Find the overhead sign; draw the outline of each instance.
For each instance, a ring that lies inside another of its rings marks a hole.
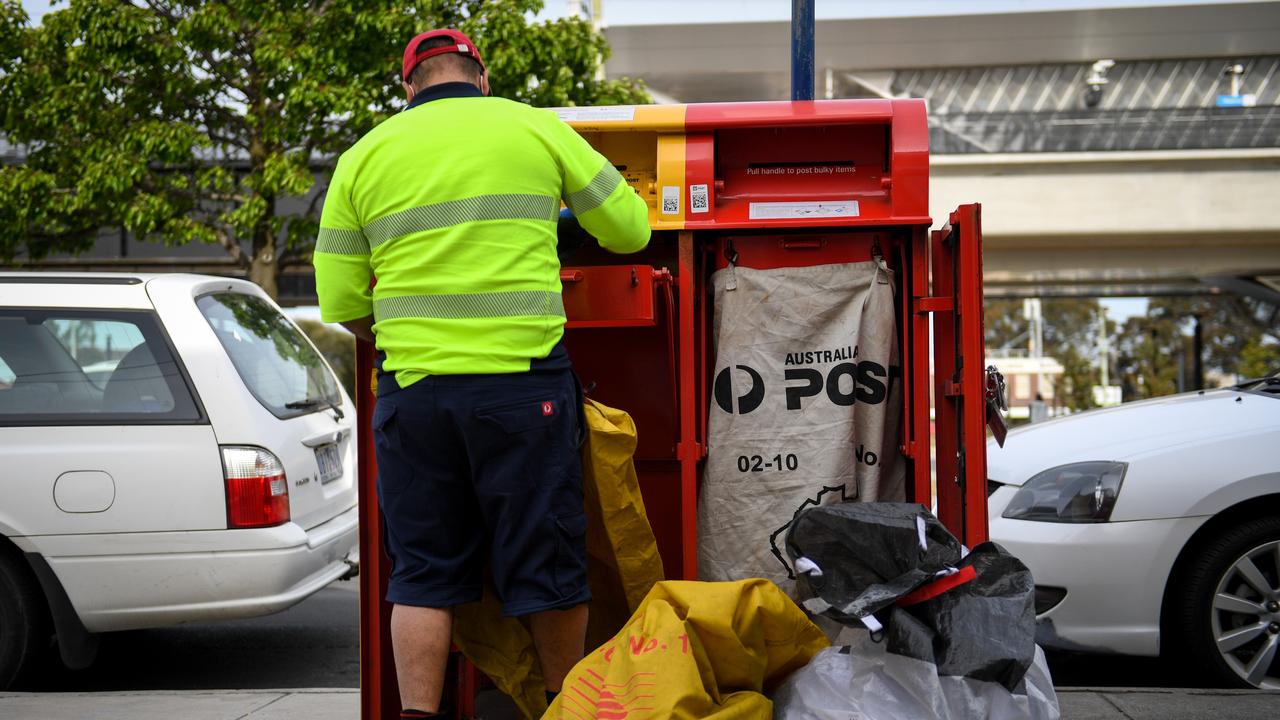
[[[1252,107],[1256,106],[1256,94],[1242,94],[1240,95],[1218,95],[1216,99],[1216,107],[1223,108]]]

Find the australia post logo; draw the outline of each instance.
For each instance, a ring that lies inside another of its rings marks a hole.
[[[870,360],[857,360],[858,348],[854,346],[825,350],[786,353],[782,378],[765,378],[759,370],[747,364],[730,364],[716,375],[713,386],[713,397],[720,409],[727,413],[745,415],[757,410],[765,401],[767,388],[777,382],[783,386],[786,410],[792,411],[801,410],[812,402],[821,402],[823,397],[836,406],[851,406],[856,403],[879,404],[885,402],[894,379],[900,375],[900,368],[881,364]]]

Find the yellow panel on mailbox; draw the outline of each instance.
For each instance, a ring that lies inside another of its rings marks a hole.
[[[654,229],[683,229],[686,215],[684,105],[652,105],[557,108],[557,114],[614,164],[628,183],[648,203],[650,226]]]

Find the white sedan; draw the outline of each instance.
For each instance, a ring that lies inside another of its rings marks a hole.
[[[1021,428],[1010,433],[1004,448],[988,444],[990,536],[1026,562],[1035,577],[1039,643],[1046,647],[1083,652],[1173,656],[1202,665],[1207,678],[1238,685],[1280,690],[1280,433],[1280,374],[1225,389],[1203,391],[1133,403]]]

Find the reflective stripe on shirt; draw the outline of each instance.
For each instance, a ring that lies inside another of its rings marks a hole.
[[[360,230],[325,228],[320,228],[317,238],[315,252],[321,252],[346,255],[370,255],[370,249],[368,241]]]
[[[575,216],[579,216],[602,205],[623,180],[622,176],[611,162],[606,161],[601,169],[586,187],[565,197],[565,203]]]
[[[460,319],[530,316],[566,317],[562,295],[557,292],[531,290],[466,294],[418,295],[375,298],[374,303],[374,313],[376,321],[404,318]]]
[[[528,220],[556,221],[559,208],[558,199],[549,196],[525,194],[495,194],[477,196],[416,207],[396,212],[373,221],[364,228],[364,234],[372,248],[376,248],[388,240],[418,232],[444,228],[475,221]]]

